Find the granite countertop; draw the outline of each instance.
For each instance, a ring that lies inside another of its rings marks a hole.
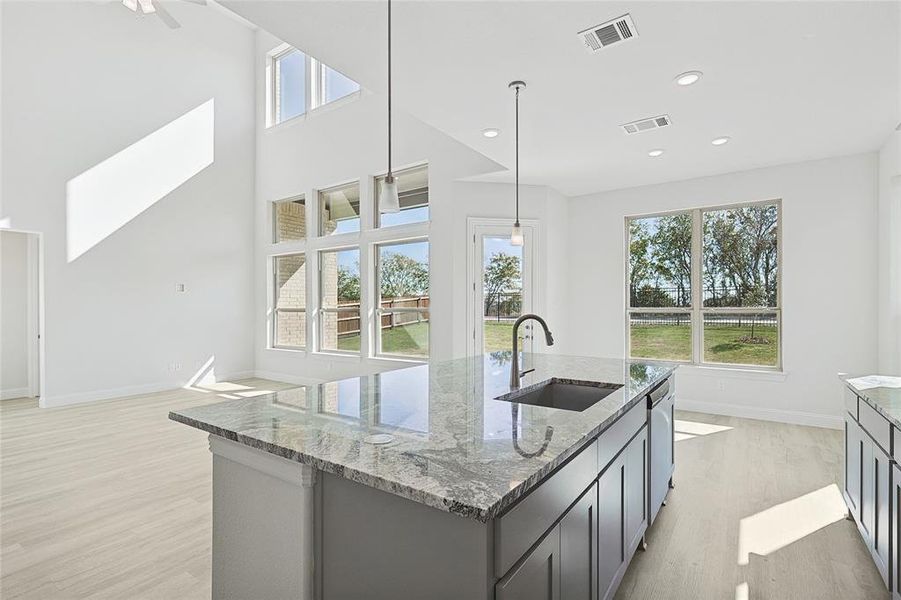
[[[535,368],[521,380],[523,388],[554,378],[624,385],[582,412],[525,405],[494,399],[509,392],[510,352],[414,366],[393,371],[171,412],[169,418],[199,429],[450,513],[486,522],[500,514],[638,402],[651,387],[674,371],[673,365],[560,355],[524,354],[521,369]],[[389,443],[371,443],[373,434],[388,434]]]
[[[841,376],[840,378],[860,397],[897,426],[901,429],[901,377],[877,376],[872,375],[864,377]]]

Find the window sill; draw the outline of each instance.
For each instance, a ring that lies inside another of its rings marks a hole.
[[[303,113],[288,119],[275,123],[268,124],[265,128],[264,132],[272,132],[285,129],[289,126],[304,122],[310,118],[316,118],[316,116],[327,113],[340,108],[361,98],[363,94],[363,90],[359,90],[348,95],[330,102],[309,108]]]
[[[271,346],[265,348],[266,351],[281,352],[306,355],[307,353],[307,349],[302,347],[298,348],[283,347]]]
[[[370,360],[378,362],[402,363],[412,365],[421,365],[429,363],[429,357],[421,358],[416,358],[404,356],[380,355],[370,357]]]
[[[739,379],[749,379],[759,381],[763,381],[782,382],[786,380],[789,372],[782,370],[735,366],[718,366],[704,365],[684,364],[680,366],[680,370],[689,372],[690,374],[707,377],[721,377]]]

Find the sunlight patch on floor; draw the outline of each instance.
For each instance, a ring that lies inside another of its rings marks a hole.
[[[836,484],[831,484],[818,490],[779,504],[741,520],[739,527],[739,542],[738,565],[748,565],[750,554],[766,555],[782,548],[844,518],[847,510],[841,494]]]
[[[735,595],[735,600],[749,600],[749,586],[747,582],[742,582],[736,586]]]
[[[700,436],[727,431],[733,429],[732,427],[707,423],[693,421],[689,421],[676,419],[674,422],[674,441],[678,442]]]

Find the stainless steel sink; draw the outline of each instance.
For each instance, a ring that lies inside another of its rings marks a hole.
[[[580,412],[585,410],[610,394],[624,386],[620,384],[564,381],[553,378],[548,381],[500,396],[495,399],[510,402]]]

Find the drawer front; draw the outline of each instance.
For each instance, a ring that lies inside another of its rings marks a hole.
[[[887,420],[866,402],[860,400],[859,405],[859,421],[861,426],[882,448],[887,454],[891,448],[891,425]]]
[[[858,396],[850,388],[846,387],[844,389],[844,398],[846,410],[856,419],[858,419]]]
[[[495,521],[495,576],[502,577],[526,552],[562,515],[567,508],[590,486],[598,475],[596,441],[594,441],[556,472],[543,482],[510,510]]]
[[[648,414],[647,407],[644,402],[639,402],[608,429],[601,434],[598,441],[598,457],[597,462],[598,470],[602,471],[627,444],[630,438],[647,422]]]

